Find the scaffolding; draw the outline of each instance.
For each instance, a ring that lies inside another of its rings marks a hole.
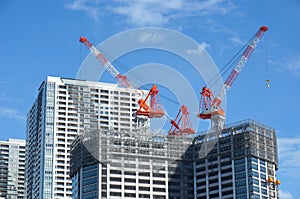
[[[102,176],[110,176],[112,171],[114,177],[118,177],[124,181],[128,180],[136,182],[140,180],[149,181],[148,187],[152,187],[150,193],[168,195],[172,198],[192,198],[193,194],[193,186],[189,186],[193,183],[192,153],[191,146],[193,140],[193,136],[171,136],[161,133],[150,133],[149,128],[140,128],[130,132],[125,132],[107,130],[87,131],[76,138],[71,147],[71,170],[70,174],[73,178],[81,170],[79,169],[89,165],[99,164],[102,169]],[[116,182],[106,182],[104,181],[100,183],[107,188],[101,191],[108,194],[110,185],[114,186]],[[134,179],[126,177],[126,173],[135,176]],[[119,192],[127,193],[124,187]],[[154,191],[160,189],[158,193]],[[157,186],[155,183],[159,183]],[[138,183],[136,186],[140,186]]]
[[[156,160],[152,162],[160,162],[163,164],[152,165],[153,169],[158,170],[166,166],[165,162],[173,162],[184,159],[191,159],[192,155],[191,153],[186,153],[187,149],[191,146],[193,140],[193,136],[171,136],[161,133],[150,133],[149,128],[140,128],[130,132],[121,132],[109,130],[97,130],[87,131],[76,138],[72,145],[73,156],[74,158],[73,164],[75,164],[79,167],[85,165],[94,163],[96,161],[102,164],[109,164],[121,168],[127,168],[126,165],[133,161],[138,163],[138,169],[143,169],[144,160]],[[135,165],[131,165],[133,169],[137,169]],[[86,157],[93,157],[91,159]]]
[[[208,154],[213,152],[218,148],[223,147],[227,144],[229,148],[232,146],[232,159],[236,159],[240,157],[252,156],[274,163],[277,171],[278,167],[278,162],[277,141],[275,129],[266,125],[253,120],[248,119],[227,125],[218,136],[213,132],[207,135],[207,131],[203,131],[198,133],[193,141],[193,145],[197,148],[195,158],[203,157],[204,154]],[[209,151],[203,149],[210,149]],[[219,153],[221,152],[219,148]],[[203,150],[199,150],[202,148]],[[213,145],[214,147],[210,146]]]

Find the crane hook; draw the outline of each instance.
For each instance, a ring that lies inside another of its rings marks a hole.
[[[267,88],[270,88],[270,80],[268,79],[267,78],[266,83]]]

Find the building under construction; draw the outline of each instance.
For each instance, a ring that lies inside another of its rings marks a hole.
[[[204,134],[196,137],[193,141],[194,154],[193,159],[194,163],[195,185],[196,189],[195,194],[195,198],[221,198],[219,199],[232,198],[244,199],[259,198],[265,199],[274,198],[278,198],[278,186],[281,182],[276,177],[276,172],[278,168],[278,159],[276,133],[274,129],[265,125],[252,120],[245,120],[228,126],[216,137],[216,133]]]
[[[252,120],[247,120],[227,126],[220,134],[203,132],[194,136],[168,135],[150,132],[148,128],[141,128],[130,132],[126,131],[101,130],[87,132],[77,137],[71,148],[71,172],[73,187],[73,198],[183,198],[223,198],[278,198],[278,185],[280,181],[275,177],[278,166],[276,137],[274,129]]]
[[[131,132],[105,131],[95,131],[86,133],[78,137],[72,145],[71,156],[71,175],[76,185],[73,191],[73,197],[78,198],[84,198],[91,194],[93,198],[178,198],[193,198],[194,194],[193,181],[193,167],[191,145],[193,138],[185,136],[168,136],[161,134],[155,134],[149,133],[149,128],[142,128]],[[96,188],[91,191],[92,187]]]

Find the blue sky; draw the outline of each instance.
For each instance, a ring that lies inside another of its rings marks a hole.
[[[300,108],[298,104],[300,97],[299,89],[300,83],[300,57],[299,36],[300,2],[296,0],[250,0],[171,0],[167,1],[155,0],[120,1],[116,0],[92,0],[32,1],[2,0],[0,4],[1,43],[0,48],[1,67],[0,80],[0,139],[5,140],[10,137],[17,138],[25,138],[26,121],[26,115],[34,100],[39,86],[47,75],[70,77],[76,77],[78,69],[88,52],[78,41],[80,35],[86,35],[92,42],[97,44],[115,34],[130,29],[149,26],[169,28],[187,35],[200,43],[205,45],[205,49],[220,68],[229,60],[256,31],[262,25],[268,25],[270,29],[266,34],[228,94],[227,99],[227,122],[234,122],[249,118],[259,121],[275,128],[277,132],[280,158],[278,177],[283,181],[280,187],[281,198],[300,198],[300,193],[297,181],[300,176],[300,137],[298,124]],[[135,62],[129,59],[124,58],[120,62],[130,68]],[[271,88],[266,88],[266,79],[271,80]],[[203,82],[199,79],[199,90]],[[146,60],[136,60],[140,63]]]

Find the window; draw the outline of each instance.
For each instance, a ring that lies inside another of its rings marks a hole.
[[[249,168],[248,169],[258,170],[258,165],[253,163],[249,164],[248,165]]]
[[[115,185],[111,184],[110,187],[112,189],[121,189],[121,185]]]
[[[239,166],[235,166],[235,172],[237,173],[243,171],[245,171],[245,165],[237,165]]]
[[[82,189],[83,193],[85,193],[93,191],[97,191],[97,187],[98,188],[97,184],[93,184],[88,186],[83,186]]]
[[[236,193],[237,195],[246,193],[247,191],[246,187],[241,187],[243,188],[238,188],[236,189]]]
[[[254,171],[249,171],[249,176],[257,177],[258,179],[259,175],[258,172]]]
[[[249,182],[250,184],[259,185],[259,180],[255,179],[256,178],[253,178],[249,179]]]
[[[163,181],[159,181],[155,180],[154,179],[153,184],[161,185],[165,185],[165,182]]]
[[[121,197],[121,193],[119,192],[110,192],[111,197],[112,196],[116,196]]]
[[[244,164],[245,162],[246,161],[242,158],[243,159],[238,159],[234,160],[235,165]]]
[[[125,189],[128,190],[136,190],[136,187],[134,186],[125,186]]]
[[[84,179],[82,185],[83,183],[83,186],[91,184],[97,183],[98,179],[96,177],[92,177],[94,178]]]
[[[142,191],[150,191],[150,187],[139,187],[139,190]]]
[[[139,183],[148,184],[150,184],[150,180],[139,179]]]
[[[242,173],[235,174],[235,178],[236,180],[245,178],[246,176],[245,172],[240,172]]]
[[[260,176],[261,179],[265,180],[266,179],[266,175],[261,173]]]
[[[236,187],[246,186],[246,180],[244,179],[242,180],[237,180],[236,183]]]
[[[258,159],[254,157],[250,157],[249,159],[248,157],[248,162],[251,162],[258,163]]]
[[[266,168],[262,166],[260,166],[260,171],[265,173],[266,172]]]
[[[121,178],[119,178],[111,177],[110,180],[116,182],[121,182]],[[126,182],[126,179],[125,180]]]
[[[158,188],[154,187],[153,190],[155,192],[165,192],[165,188]]]
[[[241,195],[240,195],[235,198],[237,199],[247,199],[247,195],[245,194]]]
[[[261,193],[265,195],[267,195],[267,189],[261,188]]]
[[[260,164],[263,165],[265,165],[265,161],[264,160],[260,160]]]

